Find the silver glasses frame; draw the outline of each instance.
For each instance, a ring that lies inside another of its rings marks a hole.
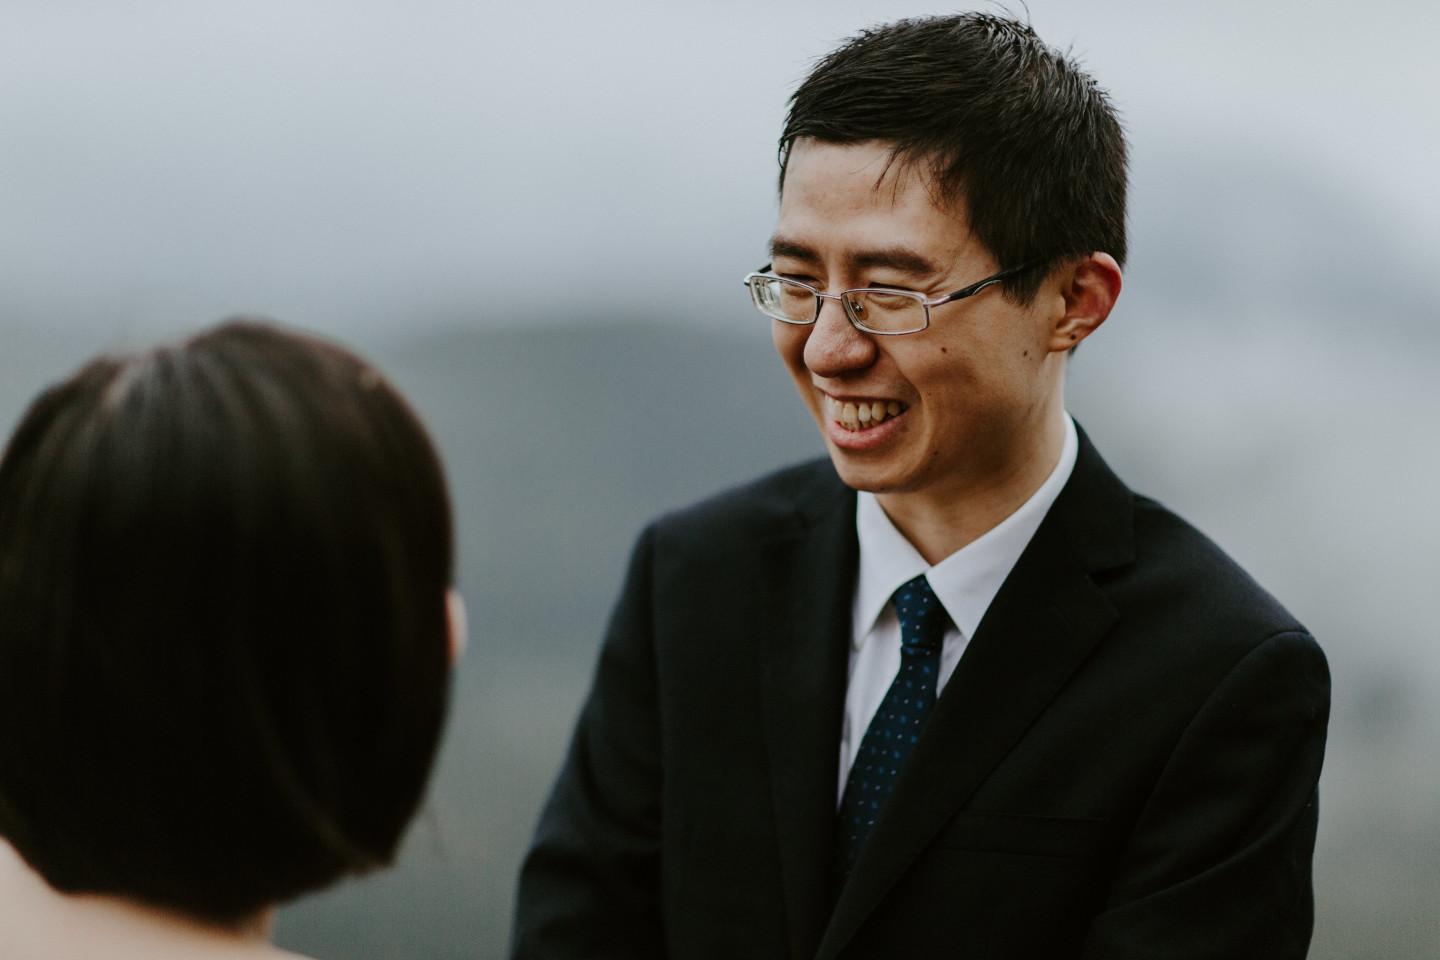
[[[845,316],[856,329],[873,335],[894,336],[921,332],[930,326],[930,308],[970,297],[995,284],[1050,261],[1052,257],[1048,256],[1034,259],[996,273],[952,293],[931,299],[917,292],[887,287],[865,287],[848,289],[834,295],[826,294],[803,282],[777,276],[772,271],[772,264],[768,263],[745,276],[742,281],[750,292],[752,303],[765,317],[795,326],[812,325],[817,321],[825,299],[834,300],[840,303]],[[924,320],[922,325],[913,329],[895,331],[877,330],[866,325],[859,317],[851,295],[876,293],[913,299],[923,308]],[[776,281],[804,288],[815,296],[815,310],[809,320],[798,320],[785,316],[779,316],[762,306],[757,281]]]

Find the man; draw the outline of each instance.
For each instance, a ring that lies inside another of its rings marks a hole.
[[[1307,632],[1202,534],[1120,483],[1062,406],[1068,352],[1103,324],[1120,290],[1124,256],[1125,144],[1112,107],[1093,81],[1018,22],[974,14],[901,22],[863,33],[820,63],[795,94],[781,143],[781,206],[768,266],[745,280],[827,445],[830,459],[790,469],[657,521],[641,536],[569,754],[521,875],[514,943],[515,958],[1303,958],[1313,922],[1310,867],[1329,692],[1324,658]]]

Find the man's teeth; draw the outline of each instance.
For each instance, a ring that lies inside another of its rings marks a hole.
[[[879,401],[843,402],[827,396],[826,403],[828,415],[834,420],[851,429],[864,429],[877,425],[887,419],[901,413],[905,408],[897,401]]]

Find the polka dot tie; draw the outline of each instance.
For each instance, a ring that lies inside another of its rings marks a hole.
[[[935,703],[942,639],[949,619],[923,574],[903,584],[890,599],[900,623],[902,648],[900,669],[868,726],[848,777],[840,806],[836,857],[837,889],[845,883],[875,820]]]

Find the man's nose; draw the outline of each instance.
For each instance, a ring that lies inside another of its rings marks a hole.
[[[875,360],[877,349],[873,337],[853,327],[840,301],[828,298],[821,300],[820,310],[805,344],[804,359],[807,368],[815,375],[830,378],[868,367]]]

